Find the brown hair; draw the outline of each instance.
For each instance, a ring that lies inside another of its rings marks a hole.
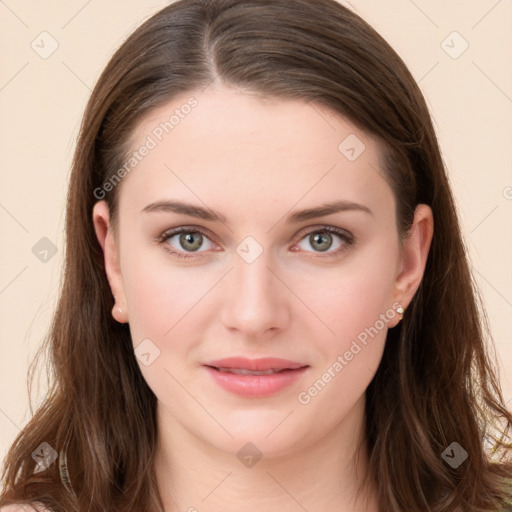
[[[204,88],[216,78],[232,86],[243,87],[276,98],[305,100],[325,105],[377,138],[385,156],[385,173],[396,198],[398,231],[402,238],[407,236],[416,206],[421,203],[431,206],[436,227],[423,279],[400,325],[389,330],[382,361],[367,391],[366,429],[370,458],[369,474],[377,488],[381,511],[496,511],[506,502],[505,481],[512,472],[509,438],[512,417],[503,404],[495,363],[491,358],[488,322],[472,277],[452,194],[426,103],[415,81],[398,55],[364,20],[334,0],[180,0],[161,10],[133,33],[111,59],[95,87],[85,113],[76,150],[69,187],[66,224],[67,243],[64,276],[58,308],[41,352],[48,350],[53,378],[49,394],[14,442],[6,458],[1,505],[23,501],[41,503],[56,511],[162,511],[152,467],[156,438],[155,397],[142,376],[135,358],[128,326],[115,323],[110,314],[113,303],[104,268],[102,252],[93,228],[92,209],[103,186],[122,166],[135,126],[149,111],[180,94]],[[44,471],[34,473],[33,451],[44,441],[59,453],[57,460]],[[440,454],[454,441],[466,450],[469,458],[456,469],[445,463]],[[114,218],[119,187],[105,195]],[[486,453],[483,440],[493,433],[494,456]],[[501,428],[492,431],[489,424],[501,421]]]

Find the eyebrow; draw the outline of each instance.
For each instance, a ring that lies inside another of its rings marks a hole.
[[[208,208],[178,201],[165,200],[162,200],[151,203],[142,209],[140,213],[161,212],[169,212],[186,215],[210,221],[219,222],[226,224],[227,220],[225,216]],[[361,204],[344,200],[340,200],[332,203],[327,203],[317,207],[302,210],[295,212],[287,217],[286,224],[297,223],[315,218],[340,212],[351,211],[360,211],[374,216],[372,211],[367,207]]]

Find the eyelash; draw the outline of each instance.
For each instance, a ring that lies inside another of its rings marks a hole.
[[[338,256],[354,245],[356,240],[355,237],[338,228],[331,226],[321,226],[311,230],[304,235],[298,242],[315,233],[328,232],[336,235],[343,241],[343,245],[335,251],[323,254],[319,251],[317,257],[328,258]],[[199,233],[210,240],[210,237],[202,229],[191,226],[182,226],[165,232],[155,240],[158,244],[163,244],[165,250],[174,256],[184,259],[195,258],[195,253],[178,252],[172,249],[166,242],[175,235],[182,233]]]

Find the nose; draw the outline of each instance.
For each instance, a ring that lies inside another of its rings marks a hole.
[[[254,262],[248,263],[238,256],[233,269],[225,281],[224,297],[221,314],[221,319],[224,326],[231,331],[241,334],[248,338],[260,338],[284,329],[288,326],[291,317],[290,312],[290,293],[283,284],[276,276],[276,271],[270,268],[270,262],[266,251]]]

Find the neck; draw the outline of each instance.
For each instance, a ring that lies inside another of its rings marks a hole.
[[[362,485],[368,462],[367,448],[362,435],[364,422],[364,394],[342,422],[321,439],[295,451],[291,448],[283,455],[272,457],[264,456],[255,463],[242,463],[234,452],[230,453],[204,442],[182,427],[159,403],[157,416],[159,432],[154,467],[158,488],[165,512],[207,512],[221,510],[225,512],[238,512],[242,504],[244,510],[252,512],[269,512],[277,510],[284,512],[295,512],[302,509],[308,512],[324,512],[329,509],[356,512],[378,512],[375,489],[369,481]]]

